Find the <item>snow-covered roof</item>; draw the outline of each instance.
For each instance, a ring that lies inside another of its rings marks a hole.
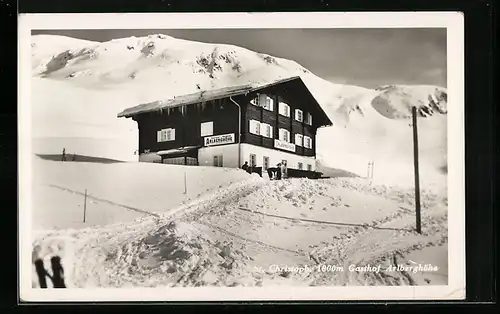
[[[171,108],[186,105],[195,104],[201,102],[208,101],[244,94],[267,87],[301,78],[299,76],[295,76],[264,84],[250,84],[203,91],[195,93],[173,97],[173,99],[161,100],[143,104],[126,109],[117,115],[120,117],[130,117],[138,114],[160,110],[166,108]]]

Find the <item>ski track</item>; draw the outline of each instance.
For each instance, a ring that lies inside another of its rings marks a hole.
[[[229,210],[237,211],[239,200],[271,185],[277,185],[276,181],[266,181],[256,177],[207,197],[203,197],[159,216],[142,218],[130,225],[117,224],[103,228],[89,228],[72,233],[67,231],[47,235],[34,243],[33,255],[48,258],[55,254],[62,254],[63,262],[67,260],[68,287],[188,286],[209,285],[223,285],[227,286],[246,285],[260,285],[263,277],[273,280],[281,274],[260,273],[251,269],[252,257],[234,248],[233,241],[247,243],[252,250],[288,253],[297,256],[296,261],[311,262],[321,265],[342,265],[346,271],[351,264],[358,266],[378,264],[398,266],[400,257],[404,254],[430,246],[447,244],[447,210],[434,210],[438,201],[431,197],[422,199],[422,236],[414,232],[414,210],[401,206],[399,210],[379,219],[360,225],[346,225],[346,231],[334,237],[332,242],[308,252],[301,252],[279,247],[234,233],[210,223],[220,213]],[[283,279],[310,285],[415,285],[411,275],[404,271],[388,272],[310,272],[289,274]],[[352,188],[364,193],[375,193],[410,206],[413,201],[404,194],[388,195],[383,193],[387,189],[355,187],[357,181],[336,180],[322,184]],[[253,219],[257,216],[275,216],[244,207],[240,219]],[[204,227],[223,235],[227,241],[212,240],[210,234],[199,232]],[[283,195],[298,187],[282,185],[273,187]],[[292,217],[280,217],[296,225],[301,219]],[[302,219],[312,224],[327,222]],[[309,188],[309,181],[301,181]],[[161,250],[169,250],[164,255]]]
[[[198,212],[208,211],[243,195],[250,194],[256,190],[264,187],[263,180],[257,176],[246,181],[235,184],[226,189],[220,190],[214,194],[194,200],[185,205],[169,211],[156,217],[147,217],[139,219],[132,223],[127,225],[120,223],[101,228],[87,228],[79,230],[64,230],[44,233],[39,233],[38,239],[33,242],[33,259],[41,258],[47,261],[54,255],[60,255],[65,269],[68,287],[99,287],[131,285],[143,285],[145,277],[138,276],[134,277],[130,271],[133,258],[144,247],[143,243],[145,239],[161,232],[165,226],[184,215],[188,215],[193,212]],[[123,277],[118,281],[109,278]]]

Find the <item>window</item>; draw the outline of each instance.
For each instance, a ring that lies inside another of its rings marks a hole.
[[[312,125],[312,115],[309,113],[307,113],[306,116],[306,124],[311,125]]]
[[[290,132],[288,130],[284,129],[279,129],[279,139],[283,141],[290,142]]]
[[[201,123],[201,136],[209,136],[213,135],[213,121],[209,121],[211,122],[207,122]]]
[[[172,141],[176,140],[175,139],[175,129],[171,128],[167,129],[163,129],[159,131],[157,131],[157,142]]]
[[[296,109],[295,112],[295,120],[302,122],[303,122],[303,114],[302,110],[298,109]]]
[[[250,165],[251,167],[255,167],[256,165],[256,155],[254,154],[250,154]]]
[[[312,139],[310,137],[306,136],[304,136],[304,146],[305,148],[312,149]]]
[[[302,162],[298,162],[298,168],[299,170],[303,170],[303,163]]]
[[[295,134],[295,144],[299,146],[303,146],[303,135],[301,134]]]
[[[269,167],[269,157],[265,156],[263,158],[263,166],[264,170],[267,170]]]
[[[223,167],[223,156],[221,155],[216,155],[213,157],[214,159],[213,165],[216,167]]]
[[[250,101],[250,103],[256,106],[258,106],[270,111],[273,111],[273,108],[274,100],[270,97],[264,94],[258,94],[255,98]]]
[[[290,106],[287,104],[283,102],[279,102],[279,114],[288,117],[290,117]]]
[[[307,166],[307,170],[310,171],[312,171],[312,165],[308,164]]]
[[[264,133],[260,134],[266,137],[271,138],[273,137],[273,129],[271,125],[261,123],[261,127],[263,132]]]
[[[250,125],[250,129],[249,132],[256,135],[260,135],[260,122],[256,120],[251,120],[249,121]]]

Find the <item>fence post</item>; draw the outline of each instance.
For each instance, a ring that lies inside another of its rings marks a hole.
[[[84,204],[84,208],[83,221],[85,224],[86,220],[86,205],[87,193],[87,189],[85,189]]]
[[[414,105],[412,108],[413,132],[413,136],[414,164],[414,168],[415,190],[415,195],[416,217],[416,229],[419,234],[421,234],[421,211],[420,198],[419,175],[418,149],[418,142],[417,119],[417,109]]]
[[[185,170],[184,175],[184,188],[185,186],[184,194],[187,194],[187,175]]]

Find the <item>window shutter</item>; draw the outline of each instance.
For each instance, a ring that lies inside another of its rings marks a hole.
[[[295,134],[295,144],[299,146],[303,146],[303,136],[300,134]]]
[[[299,109],[295,109],[295,120],[302,122],[303,120],[302,111]]]
[[[172,128],[171,131],[171,139],[170,140],[174,141],[175,139],[175,129]]]
[[[249,121],[250,125],[250,133],[258,135],[260,135],[260,122],[255,120],[251,120]]]
[[[269,106],[268,104],[268,109],[271,111],[273,111],[273,107],[274,101],[271,97],[267,97],[267,99]]]
[[[258,101],[258,105],[262,107],[265,107],[266,101],[266,95],[264,94],[259,94],[258,97],[259,97]]]
[[[269,126],[270,134],[270,138],[273,138],[273,127],[271,126]]]
[[[161,131],[157,131],[157,142],[162,142],[162,131],[160,130]]]
[[[284,130],[285,138],[284,140],[287,142],[290,142],[290,132],[288,130]]]
[[[279,114],[284,115],[282,116],[290,117],[290,109],[289,105],[283,102],[279,102]]]

